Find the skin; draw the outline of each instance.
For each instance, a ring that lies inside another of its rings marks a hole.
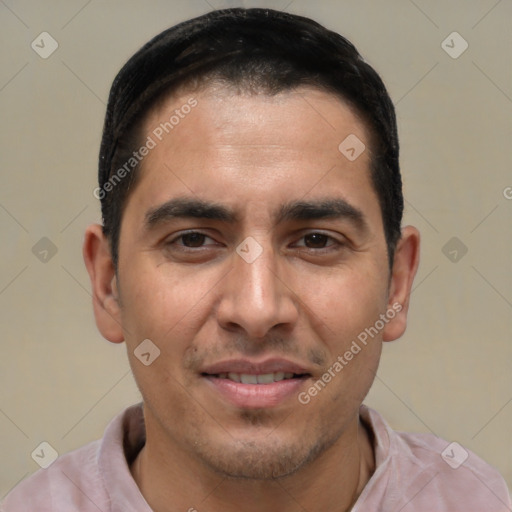
[[[133,476],[151,507],[157,512],[196,509],[224,512],[238,510],[242,501],[246,511],[348,510],[374,471],[374,457],[368,433],[357,412],[373,381],[381,353],[382,342],[399,338],[405,330],[410,291],[418,263],[419,235],[414,227],[404,227],[390,272],[380,208],[369,175],[370,144],[364,124],[348,106],[329,93],[305,88],[275,96],[239,94],[214,85],[201,91],[176,93],[146,119],[147,135],[193,95],[199,103],[144,159],[140,179],[129,197],[122,219],[117,275],[111,261],[109,246],[98,224],[87,228],[83,255],[91,279],[97,325],[105,338],[115,343],[126,342],[130,364],[144,400],[147,442],[132,466]],[[403,308],[306,406],[295,395],[273,406],[262,408],[239,408],[226,400],[200,375],[201,367],[234,357],[260,361],[277,356],[302,365],[309,373],[299,391],[307,391],[366,328],[396,302]],[[226,206],[238,216],[235,222],[189,218],[171,218],[145,229],[146,213],[174,198],[198,199]],[[276,221],[276,211],[289,201],[315,201],[341,198],[363,214],[365,229],[348,217]],[[366,144],[367,150],[352,163],[339,152],[338,144],[353,133]],[[132,353],[143,339],[150,339],[162,352],[150,366],[144,366]],[[249,264],[235,250],[249,235],[257,241],[263,252]],[[184,230],[196,230],[207,236],[182,237]]]

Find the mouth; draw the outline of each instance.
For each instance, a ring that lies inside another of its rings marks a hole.
[[[303,379],[311,376],[310,374],[304,373],[299,374],[291,372],[275,372],[259,374],[224,372],[216,374],[210,374],[202,372],[201,376],[216,379],[227,379],[236,383],[258,385],[266,385],[285,380],[296,379]]]
[[[219,363],[204,369],[200,374],[217,397],[235,407],[243,409],[259,409],[276,407],[297,396],[306,383],[313,375],[304,368],[285,360],[271,360],[261,363],[256,363],[240,360]]]

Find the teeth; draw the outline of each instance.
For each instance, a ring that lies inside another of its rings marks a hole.
[[[277,372],[257,375],[253,374],[243,374],[230,372],[228,373],[222,373],[218,374],[218,378],[226,378],[233,381],[238,383],[251,384],[271,384],[271,383],[293,378],[294,373],[288,372]]]
[[[285,377],[283,372],[276,372],[274,375],[274,381],[280,381],[284,379]]]
[[[268,374],[262,374],[257,376],[257,380],[258,384],[268,384],[274,382],[274,374],[270,373]]]
[[[240,377],[242,383],[247,384],[257,384],[258,382],[257,377],[256,375],[246,374],[241,374]]]

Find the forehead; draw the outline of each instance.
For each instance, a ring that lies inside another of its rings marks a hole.
[[[231,86],[213,82],[194,91],[181,90],[157,104],[146,118],[144,132],[155,137],[159,143],[163,137],[168,148],[180,146],[185,141],[190,148],[196,143],[202,151],[214,148],[245,145],[247,152],[252,146],[253,152],[264,149],[266,153],[271,153],[271,149],[293,149],[299,145],[306,150],[320,152],[325,156],[327,152],[338,158],[338,146],[347,135],[353,134],[368,140],[366,127],[355,111],[345,102],[333,94],[316,88],[302,87],[272,95],[250,92],[238,92]],[[196,138],[189,132],[192,123]],[[192,101],[195,106],[190,108]],[[174,126],[168,127],[169,122]]]
[[[324,198],[338,191],[343,196],[351,195],[353,201],[363,204],[370,199],[371,207],[377,205],[378,201],[370,181],[370,150],[366,126],[350,107],[334,95],[317,89],[301,88],[271,96],[264,94],[237,94],[228,87],[212,86],[205,89],[193,91],[183,91],[168,98],[150,112],[144,124],[144,140],[151,139],[154,146],[142,162],[139,182],[129,201],[146,208],[169,200],[171,196],[193,195],[197,198],[224,202],[235,208],[237,201],[242,207],[247,201],[270,205],[275,212],[276,204],[313,196]]]

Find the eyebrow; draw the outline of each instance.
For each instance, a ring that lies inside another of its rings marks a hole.
[[[303,221],[325,219],[346,219],[352,222],[361,230],[366,231],[368,226],[365,216],[362,211],[340,198],[309,201],[294,201],[281,206],[275,215],[275,223],[278,224],[285,221]],[[231,209],[223,205],[193,198],[175,198],[149,210],[145,216],[144,228],[148,231],[160,224],[176,218],[190,218],[214,220],[233,224],[239,220],[239,216]]]
[[[362,211],[341,198],[329,199],[310,201],[300,201],[292,202],[282,206],[277,216],[277,223],[284,221],[297,220],[339,219],[347,219],[354,223],[360,230],[368,230],[368,225],[365,216]]]
[[[149,230],[159,224],[177,218],[190,218],[207,219],[233,223],[237,220],[236,214],[230,209],[218,204],[212,203],[197,199],[183,198],[177,198],[166,202],[158,207],[150,209],[145,216],[145,229]]]

